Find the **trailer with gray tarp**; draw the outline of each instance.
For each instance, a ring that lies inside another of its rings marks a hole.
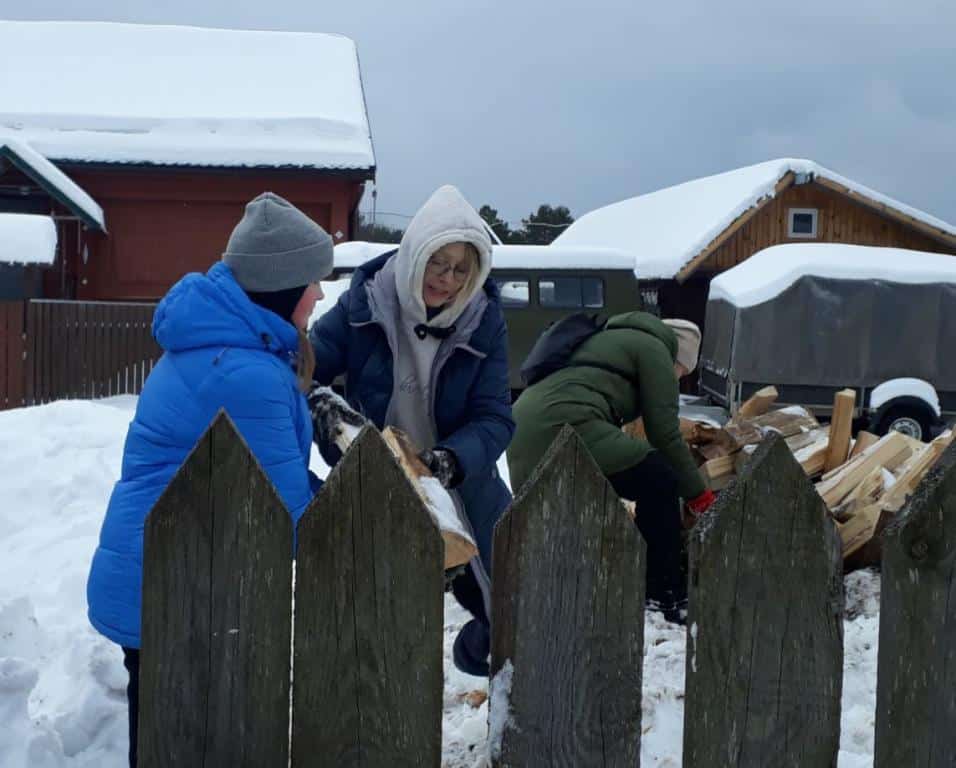
[[[780,405],[801,404],[821,415],[829,415],[835,392],[848,387],[856,390],[857,417],[866,420],[868,428],[882,434],[892,428],[926,440],[938,425],[956,414],[956,256],[894,249],[836,244],[795,244],[770,247],[714,279],[710,287],[701,357],[700,387],[713,401],[732,410],[758,390],[771,384],[777,387]]]

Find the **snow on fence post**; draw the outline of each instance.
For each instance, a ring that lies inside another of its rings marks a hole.
[[[438,529],[377,430],[366,427],[331,473],[320,494],[299,522],[296,578],[293,743],[292,766],[330,765],[343,766],[381,765],[438,768],[441,762],[443,601],[444,544]]]
[[[145,532],[138,766],[145,768],[194,765],[286,767],[288,761],[292,526],[289,514],[227,414],[220,412],[149,514]]]
[[[952,444],[922,482],[898,518],[885,530],[883,548],[874,768],[906,766],[952,766],[956,752],[956,567],[956,444]]]
[[[795,768],[836,767],[839,740],[843,661],[843,601],[842,562],[839,537],[823,503],[781,438],[764,440],[742,472],[692,532],[685,699],[683,763],[686,768],[791,766]]]
[[[491,749],[493,766],[570,765],[632,768],[639,764],[645,579],[645,545],[632,520],[573,429],[565,427],[529,483],[497,525],[494,543],[492,674],[490,703]]]

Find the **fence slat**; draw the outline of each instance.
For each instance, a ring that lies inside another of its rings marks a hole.
[[[82,375],[80,367],[80,360],[82,351],[79,345],[78,320],[78,304],[70,302],[62,306],[62,312],[64,328],[64,347],[60,350],[65,360],[64,373],[64,382],[62,391],[67,398],[76,398],[81,396],[79,386]]]
[[[122,316],[121,351],[123,357],[121,379],[121,393],[126,394],[138,391],[134,388],[133,369],[134,345],[133,336],[135,332],[133,320],[130,312],[124,312]]]
[[[26,327],[25,318],[27,307],[26,302],[16,302],[8,305],[7,342],[7,351],[6,364],[8,381],[7,404],[11,408],[24,406],[25,402],[26,367],[25,354],[26,339],[25,334]]]
[[[899,516],[885,531],[883,548],[874,768],[917,766],[949,768],[956,762],[956,576],[956,444],[951,445],[923,481]]]
[[[94,397],[105,397],[109,392],[107,367],[108,351],[107,342],[109,335],[106,326],[107,318],[106,307],[102,305],[94,305],[93,309],[95,317],[95,330],[94,343],[96,363],[96,389]]]
[[[50,315],[50,304],[42,304],[39,306],[40,312],[40,322],[38,342],[38,355],[37,359],[40,369],[41,388],[40,395],[40,403],[50,402],[52,389],[52,369],[53,357],[51,353],[52,347],[52,336],[53,332]]]
[[[443,544],[440,534],[377,431],[367,427],[334,469],[319,495],[299,522],[296,585],[293,744],[293,766],[395,766],[438,768],[441,761],[443,593]]]
[[[26,316],[26,336],[24,346],[27,357],[24,361],[25,373],[25,391],[24,395],[25,405],[34,405],[36,401],[36,341],[37,337],[36,326],[36,306],[28,301],[25,308]]]
[[[108,367],[109,395],[114,396],[121,394],[120,383],[120,373],[122,362],[122,355],[121,340],[119,331],[120,325],[120,313],[118,307],[111,305],[107,307],[107,325],[110,341],[108,348]]]
[[[134,317],[135,328],[134,339],[134,392],[140,392],[144,383],[145,373],[145,362],[147,357],[146,336],[148,332],[148,316],[146,308],[139,308]]]
[[[531,482],[496,527],[494,554],[491,720],[506,726],[490,734],[494,766],[562,765],[573,766],[635,766],[639,764],[646,546],[624,508],[572,428],[564,428]],[[503,704],[510,707],[509,713],[496,711]]]
[[[292,527],[290,516],[228,417],[221,412],[169,485],[147,519],[145,537],[139,736],[139,765],[148,768],[202,765],[286,768],[288,762]]]
[[[87,333],[86,322],[88,306],[84,303],[78,303],[76,307],[76,333],[75,342],[77,353],[76,373],[77,377],[74,387],[77,399],[89,398],[87,355],[89,348],[87,341]]]
[[[0,407],[11,407],[9,399],[11,385],[10,380],[10,373],[8,345],[8,340],[10,333],[10,317],[9,304],[5,302],[0,302],[0,360],[3,364],[3,368],[0,372]]]
[[[691,540],[691,585],[688,627],[683,763],[686,768],[791,766],[795,768],[835,767],[838,753],[843,665],[842,622],[843,594],[839,538],[824,505],[781,439],[764,441],[741,474],[694,530]]]
[[[57,395],[64,392],[66,379],[65,372],[65,367],[67,351],[65,347],[64,326],[63,314],[56,305],[50,304],[49,308],[52,333],[50,337],[49,352],[52,370],[50,400],[56,399]]]
[[[3,368],[0,372],[0,407],[12,407],[10,401],[10,391],[12,387],[11,375],[12,371],[9,364],[10,353],[8,347],[13,345],[9,341],[11,334],[11,319],[10,304],[6,302],[0,302],[0,360],[3,364]]]

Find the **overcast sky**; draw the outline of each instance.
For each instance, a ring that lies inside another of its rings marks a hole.
[[[576,216],[610,202],[694,178],[779,156],[805,157],[956,224],[956,2],[949,0],[800,0],[784,3],[748,0],[591,3],[452,1],[271,0],[253,3],[230,0],[0,0],[0,17],[10,19],[82,19],[343,33],[357,41],[378,164],[379,210],[412,213],[438,184],[457,184],[475,206],[489,202],[513,223],[543,202],[568,205]]]

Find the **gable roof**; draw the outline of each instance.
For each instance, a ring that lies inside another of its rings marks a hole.
[[[101,207],[88,194],[52,163],[33,149],[22,142],[12,138],[0,135],[0,158],[7,160],[32,180],[48,194],[77,216],[91,229],[97,231],[106,231],[104,214]]]
[[[356,47],[352,39],[332,34],[251,31],[89,22],[2,22],[0,28],[0,130],[28,143],[44,156],[57,161],[229,167],[293,167],[374,172],[375,163]]]
[[[899,220],[943,242],[956,246],[956,227],[837,174],[810,160],[785,158],[771,161],[691,181],[609,205],[582,216],[555,239],[554,245],[596,245],[626,250],[634,255],[636,276],[645,279],[685,279],[720,245],[773,197],[796,182],[813,181],[848,196],[888,217]]]

